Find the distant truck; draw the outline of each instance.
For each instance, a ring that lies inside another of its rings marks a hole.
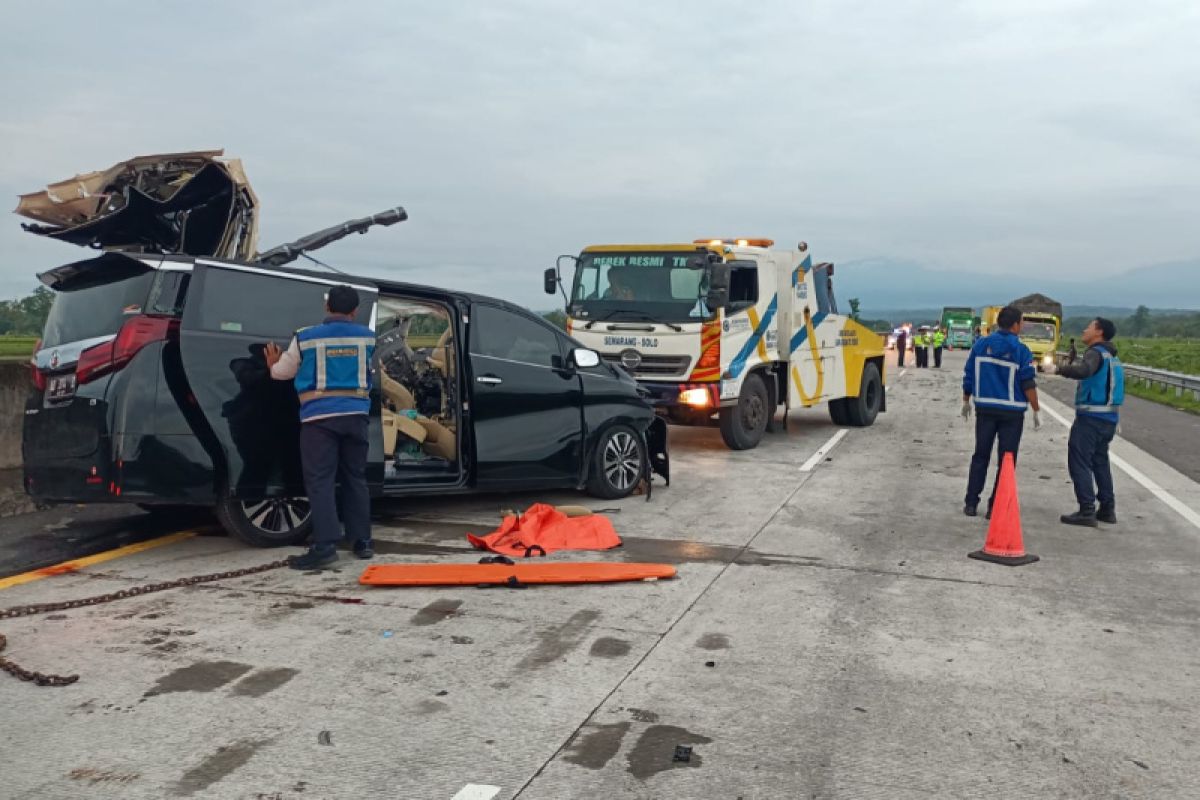
[[[1035,293],[1013,301],[1009,304],[1021,310],[1023,314],[1023,321],[1020,339],[1033,353],[1038,372],[1054,363],[1054,356],[1058,349],[1063,315],[1063,307],[1060,303],[1044,295]]]
[[[997,321],[998,315],[1002,307],[1000,306],[984,306],[981,311],[981,335],[988,335],[996,331],[997,325]]]
[[[946,332],[946,344],[950,349],[959,348],[970,348],[973,341],[973,332],[974,310],[969,307],[943,307],[939,326]]]

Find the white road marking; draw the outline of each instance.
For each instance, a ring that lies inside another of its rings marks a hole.
[[[491,800],[494,796],[500,792],[500,787],[488,785],[468,784],[450,799],[453,800]]]
[[[1194,526],[1200,530],[1200,515],[1135,467],[1114,453],[1110,453],[1110,461],[1152,494]],[[1068,428],[1072,425],[1067,419],[1046,405],[1042,405],[1042,410]]]
[[[819,449],[800,467],[800,472],[811,472],[848,432],[848,429],[841,429],[836,433]]]
[[[904,376],[907,372],[907,368],[902,368],[898,374],[898,378],[900,378]]]

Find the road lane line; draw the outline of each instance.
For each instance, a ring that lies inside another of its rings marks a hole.
[[[89,556],[64,562],[51,566],[0,579],[0,590],[28,583],[56,575],[76,572],[83,568],[170,544],[195,536],[196,532],[186,531],[128,545]]]
[[[907,368],[902,368],[898,374],[898,378],[902,378],[907,372]]]
[[[800,472],[811,472],[821,461],[838,443],[848,433],[848,429],[841,429],[836,433],[819,449],[800,467]]]
[[[451,798],[451,800],[490,800],[501,791],[501,787],[488,785],[468,784]]]
[[[1200,515],[1135,467],[1116,454],[1110,451],[1110,461],[1152,494],[1194,526],[1200,530]],[[1047,406],[1042,404],[1042,409],[1066,427],[1070,428],[1071,424],[1066,418]]]

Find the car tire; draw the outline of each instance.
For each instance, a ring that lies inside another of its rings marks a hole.
[[[313,524],[310,506],[305,498],[269,498],[261,500],[248,501],[226,496],[219,501],[215,508],[217,519],[228,533],[247,544],[258,547],[271,547],[296,545],[305,541],[311,533]]]
[[[647,456],[642,439],[633,429],[623,425],[614,425],[603,432],[593,451],[587,486],[588,494],[603,499],[619,499],[628,496],[636,489],[646,473]]]
[[[848,398],[833,400],[828,403],[830,416],[833,423],[839,426],[845,426],[850,424],[850,419],[848,407]]]
[[[854,398],[846,398],[846,408],[849,425],[859,427],[866,427],[872,425],[882,405],[883,393],[883,386],[878,367],[873,363],[868,363],[864,366],[861,378],[859,396]]]
[[[731,450],[745,450],[754,448],[759,444],[766,429],[768,417],[773,412],[769,407],[769,398],[766,386],[759,374],[751,374],[745,379],[736,406],[720,409],[720,432],[725,443]]]

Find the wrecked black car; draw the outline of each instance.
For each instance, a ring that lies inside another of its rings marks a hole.
[[[125,183],[116,190],[125,199],[91,203],[76,215],[41,213],[56,226],[35,232],[107,250],[96,257],[67,264],[38,276],[57,294],[32,364],[34,388],[26,405],[23,447],[26,491],[40,502],[129,502],[152,510],[186,506],[212,506],[227,531],[256,546],[295,544],[308,537],[310,523],[300,467],[298,401],[291,383],[271,380],[262,349],[267,340],[286,345],[293,332],[319,318],[329,286],[346,282],[360,293],[359,321],[376,330],[368,481],[379,496],[563,488],[585,489],[598,497],[619,498],[647,485],[653,472],[668,478],[667,431],[630,377],[537,316],[501,300],[423,286],[288,268],[294,258],[353,232],[406,219],[403,208],[347,223],[248,258],[235,258],[255,229],[256,209],[244,178],[225,184],[234,214],[218,203],[227,227],[203,241],[219,254],[165,252],[195,243],[185,232],[215,201],[190,206],[178,199],[206,169],[203,165],[169,194],[160,183]],[[132,200],[139,192],[154,197],[159,207]],[[124,214],[121,224],[105,221]]]

